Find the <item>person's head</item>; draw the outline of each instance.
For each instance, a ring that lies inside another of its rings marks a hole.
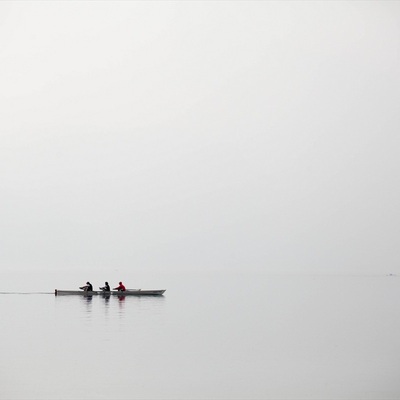
[[[119,285],[122,285],[122,282],[119,282]]]
[[[90,285],[90,282],[86,282],[86,284]]]
[[[105,282],[105,285],[108,285],[108,282]]]

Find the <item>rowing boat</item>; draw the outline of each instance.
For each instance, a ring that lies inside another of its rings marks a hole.
[[[74,290],[61,290],[55,289],[55,295],[77,295],[90,296],[97,295],[108,296],[112,295],[119,296],[159,296],[163,295],[166,290],[152,290],[132,289],[128,289],[125,291],[86,291],[78,290],[80,291]]]

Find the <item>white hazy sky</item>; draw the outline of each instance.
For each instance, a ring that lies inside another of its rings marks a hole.
[[[349,2],[173,1],[132,2],[4,1],[0,3],[0,259],[1,268],[95,268],[243,270],[274,272],[363,273],[399,273],[400,227],[400,111],[400,2]]]

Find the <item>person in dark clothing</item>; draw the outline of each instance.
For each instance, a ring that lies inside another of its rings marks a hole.
[[[93,291],[93,287],[91,283],[90,282],[86,282],[86,285],[85,285],[79,288],[81,289],[88,292],[89,291]]]
[[[98,288],[103,291],[108,292],[110,291],[110,287],[108,283],[109,282],[105,282],[105,285],[103,285],[105,286]]]
[[[119,286],[113,289],[113,290],[124,291],[126,290],[125,286],[121,283],[123,282],[119,282]]]

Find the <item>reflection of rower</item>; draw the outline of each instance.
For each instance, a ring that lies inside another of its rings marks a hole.
[[[122,291],[122,292],[126,290],[125,286],[121,283],[123,282],[119,282],[119,286],[113,289],[114,290]]]
[[[101,290],[105,292],[110,292],[110,287],[108,283],[109,282],[105,282],[105,286],[98,288]]]
[[[91,283],[90,282],[86,282],[86,285],[85,285],[79,288],[87,292],[89,291],[93,291],[93,287]]]

